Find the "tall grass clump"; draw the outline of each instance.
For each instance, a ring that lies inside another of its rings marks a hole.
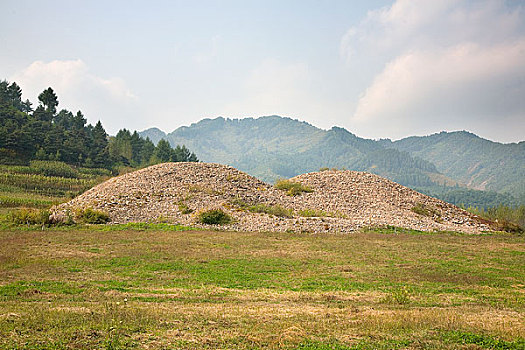
[[[525,232],[525,205],[515,207],[504,205],[499,205],[501,206],[484,209],[483,208],[471,207],[467,208],[468,211],[483,218],[494,222],[498,230],[517,233],[521,233]]]
[[[97,210],[90,208],[84,208],[75,210],[75,219],[83,223],[90,224],[104,224],[110,221],[109,215],[102,211]]]
[[[8,213],[5,219],[7,224],[20,225],[51,225],[50,216],[50,212],[47,210],[21,209],[15,210]]]
[[[308,193],[313,192],[313,190],[307,186],[303,185],[303,184],[284,179],[282,179],[277,181],[274,187],[277,189],[286,191],[286,194],[290,196],[295,196],[299,195],[303,193]]]

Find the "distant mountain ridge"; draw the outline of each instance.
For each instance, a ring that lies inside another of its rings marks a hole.
[[[230,119],[220,117],[213,119],[204,119],[189,126],[180,127],[167,134],[156,128],[140,131],[141,136],[148,137],[155,143],[164,138],[173,145],[184,144],[195,152],[200,160],[230,165],[268,182],[272,182],[281,177],[289,178],[302,173],[316,171],[323,167],[336,168],[371,172],[416,189],[435,189],[438,184],[465,184],[471,188],[492,190],[497,192],[525,196],[525,141],[518,144],[501,144],[486,140],[467,132],[440,133],[424,137],[410,137],[397,141],[363,139],[341,127],[334,127],[329,130],[320,129],[308,123],[280,116],[268,116],[256,118]]]
[[[181,127],[163,137],[173,144],[183,144],[193,150],[202,161],[223,163],[230,165],[268,182],[272,182],[281,177],[288,178],[305,172],[318,171],[321,167],[338,168],[372,172],[408,186],[423,186],[432,184],[428,173],[440,174],[432,163],[412,156],[405,152],[393,149],[386,149],[378,142],[357,137],[343,128],[335,127],[329,130],[322,130],[305,122],[276,116],[256,118],[232,119],[219,118],[202,120],[187,127]],[[148,130],[139,133],[143,136],[147,136],[155,142],[163,136],[156,129],[153,133]]]
[[[385,147],[404,151],[433,163],[441,173],[447,176],[467,185],[468,187],[480,190],[490,190],[505,193],[525,195],[525,142],[504,144],[488,140],[466,131],[457,131],[455,132],[443,132],[421,137],[415,136],[396,141],[384,140],[379,141]]]

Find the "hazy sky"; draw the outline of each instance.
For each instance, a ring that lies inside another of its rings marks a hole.
[[[279,115],[307,121],[321,128],[341,126],[362,137],[396,139],[410,135],[423,135],[445,130],[468,130],[490,139],[505,142],[525,141],[525,2],[497,0],[299,1],[72,1],[43,1],[1,0],[0,5],[0,78],[19,83],[26,97],[36,104],[38,94],[50,85],[56,91],[61,107],[74,111],[81,109],[92,124],[100,119],[110,134],[123,127],[140,130],[155,126],[167,131],[207,118],[221,116],[233,118]]]

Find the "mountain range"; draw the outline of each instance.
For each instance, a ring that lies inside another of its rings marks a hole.
[[[484,206],[487,201],[506,204],[525,197],[525,142],[506,144],[489,141],[466,131],[441,133],[423,137],[410,137],[396,141],[384,139],[378,141],[359,137],[340,126],[324,130],[305,122],[278,116],[267,116],[258,118],[230,119],[220,117],[213,119],[204,119],[189,126],[180,127],[167,134],[157,128],[151,128],[138,133],[144,137],[148,137],[155,143],[164,138],[172,145],[185,145],[194,152],[201,161],[228,164],[268,182],[273,182],[279,178],[288,178],[302,173],[317,171],[321,168],[336,168],[372,172],[402,184],[453,202]],[[484,198],[479,204],[474,198]]]

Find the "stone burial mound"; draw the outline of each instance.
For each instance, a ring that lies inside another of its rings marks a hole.
[[[219,208],[233,220],[221,227],[228,230],[249,231],[338,232],[349,232],[365,227],[393,226],[426,231],[445,230],[475,233],[490,229],[487,222],[453,205],[425,195],[373,174],[351,171],[323,171],[300,175],[272,186],[229,166],[206,163],[165,163],[152,166],[110,179],[68,202],[53,208],[54,215],[63,217],[68,213],[74,213],[80,209],[92,208],[107,213],[111,223],[146,222],[169,222],[206,228],[210,226],[201,223],[202,213]]]

